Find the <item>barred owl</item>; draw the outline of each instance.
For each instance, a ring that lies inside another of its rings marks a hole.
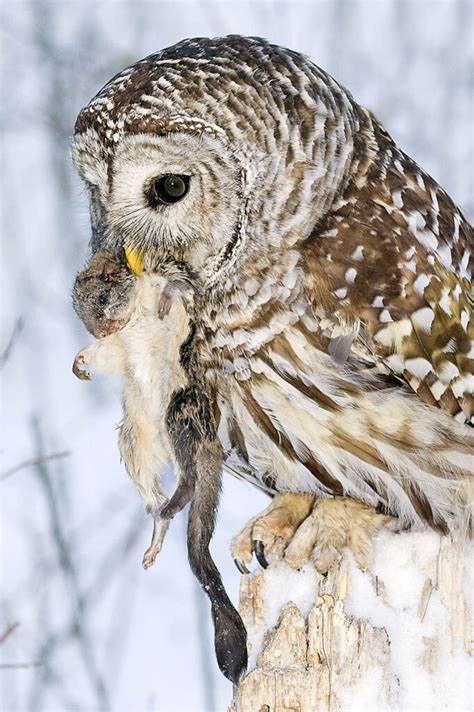
[[[344,500],[348,520],[353,499],[368,508],[383,506],[407,525],[428,525],[443,532],[469,527],[472,498],[474,386],[473,361],[472,227],[442,188],[396,145],[382,125],[328,74],[301,55],[258,38],[190,39],[148,57],[116,75],[78,115],[73,146],[74,161],[91,195],[92,249],[125,247],[137,255],[168,256],[188,264],[200,284],[195,326],[200,363],[217,394],[215,406],[219,413],[219,437],[226,453],[226,468],[275,497],[266,515],[253,521],[235,547],[242,568],[254,549],[265,564],[262,542],[273,534],[288,537],[323,505]]]

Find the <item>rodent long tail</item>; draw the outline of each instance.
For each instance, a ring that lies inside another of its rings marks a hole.
[[[228,597],[219,572],[210,554],[209,545],[214,529],[221,483],[220,457],[206,449],[206,457],[199,457],[198,461],[207,463],[200,468],[193,498],[190,508],[188,522],[188,555],[191,568],[210,600],[211,604],[215,635],[215,648],[218,665],[225,676],[236,684],[247,668],[247,634],[242,619]],[[215,445],[211,445],[209,449],[217,449]]]

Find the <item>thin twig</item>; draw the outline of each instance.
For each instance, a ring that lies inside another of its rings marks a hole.
[[[78,644],[86,673],[97,696],[99,708],[105,712],[110,708],[107,691],[101,674],[95,661],[95,653],[84,614],[84,596],[74,561],[69,548],[67,538],[64,530],[60,508],[56,497],[47,462],[42,461],[46,456],[42,455],[43,447],[43,440],[39,418],[32,417],[32,430],[39,462],[36,466],[36,474],[44,494],[50,520],[51,536],[55,546],[59,565],[69,590],[70,601],[72,606],[72,619],[74,634]]]
[[[19,625],[19,622],[15,622],[11,624],[6,628],[6,629],[0,636],[0,644],[4,643],[6,639],[10,636]]]
[[[12,663],[0,664],[0,669],[4,669],[35,668],[39,667],[43,664],[41,662],[37,661],[38,662],[26,663]]]
[[[2,369],[6,364],[11,354],[13,348],[17,339],[21,333],[24,325],[23,319],[21,317],[16,320],[14,325],[12,331],[11,335],[6,347],[0,355],[0,369]]]
[[[28,467],[41,465],[47,462],[54,460],[61,459],[67,457],[71,454],[69,451],[64,451],[57,453],[53,453],[49,455],[42,456],[29,459],[0,474],[0,481],[6,479],[14,474],[20,470],[24,469]]]

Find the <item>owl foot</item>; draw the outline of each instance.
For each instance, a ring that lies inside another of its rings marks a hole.
[[[91,372],[82,369],[82,366],[88,362],[87,353],[87,349],[83,349],[77,353],[74,360],[72,370],[75,376],[81,380],[91,380]]]
[[[367,568],[371,561],[373,548],[373,538],[382,527],[389,525],[393,528],[394,518],[376,512],[374,508],[349,498],[317,499],[309,495],[285,494],[275,496],[271,505],[260,515],[254,518],[232,541],[231,550],[237,566],[242,573],[249,573],[245,563],[251,563],[253,553],[264,568],[267,564],[267,556],[271,554],[282,558],[295,568],[300,568],[310,560],[319,572],[325,573],[340,560],[344,547],[350,548],[360,568]]]
[[[237,567],[241,573],[249,573],[246,564],[251,562],[254,554],[257,560],[264,569],[268,565],[266,555],[280,552],[283,543],[292,537],[300,525],[310,514],[314,503],[314,496],[303,494],[286,493],[276,495],[269,506],[261,513],[249,521],[242,531],[231,541],[231,552]]]
[[[311,513],[300,526],[285,551],[284,558],[293,568],[300,568],[311,559],[319,573],[326,573],[342,558],[342,551],[346,546],[350,549],[358,566],[364,570],[370,565],[373,553],[373,538],[381,528],[394,522],[391,517],[376,512],[373,507],[346,497],[316,500]]]

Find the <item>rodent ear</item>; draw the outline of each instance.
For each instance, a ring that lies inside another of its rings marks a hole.
[[[104,265],[102,274],[104,281],[116,281],[118,273],[120,269],[120,265],[110,260],[107,260]]]

